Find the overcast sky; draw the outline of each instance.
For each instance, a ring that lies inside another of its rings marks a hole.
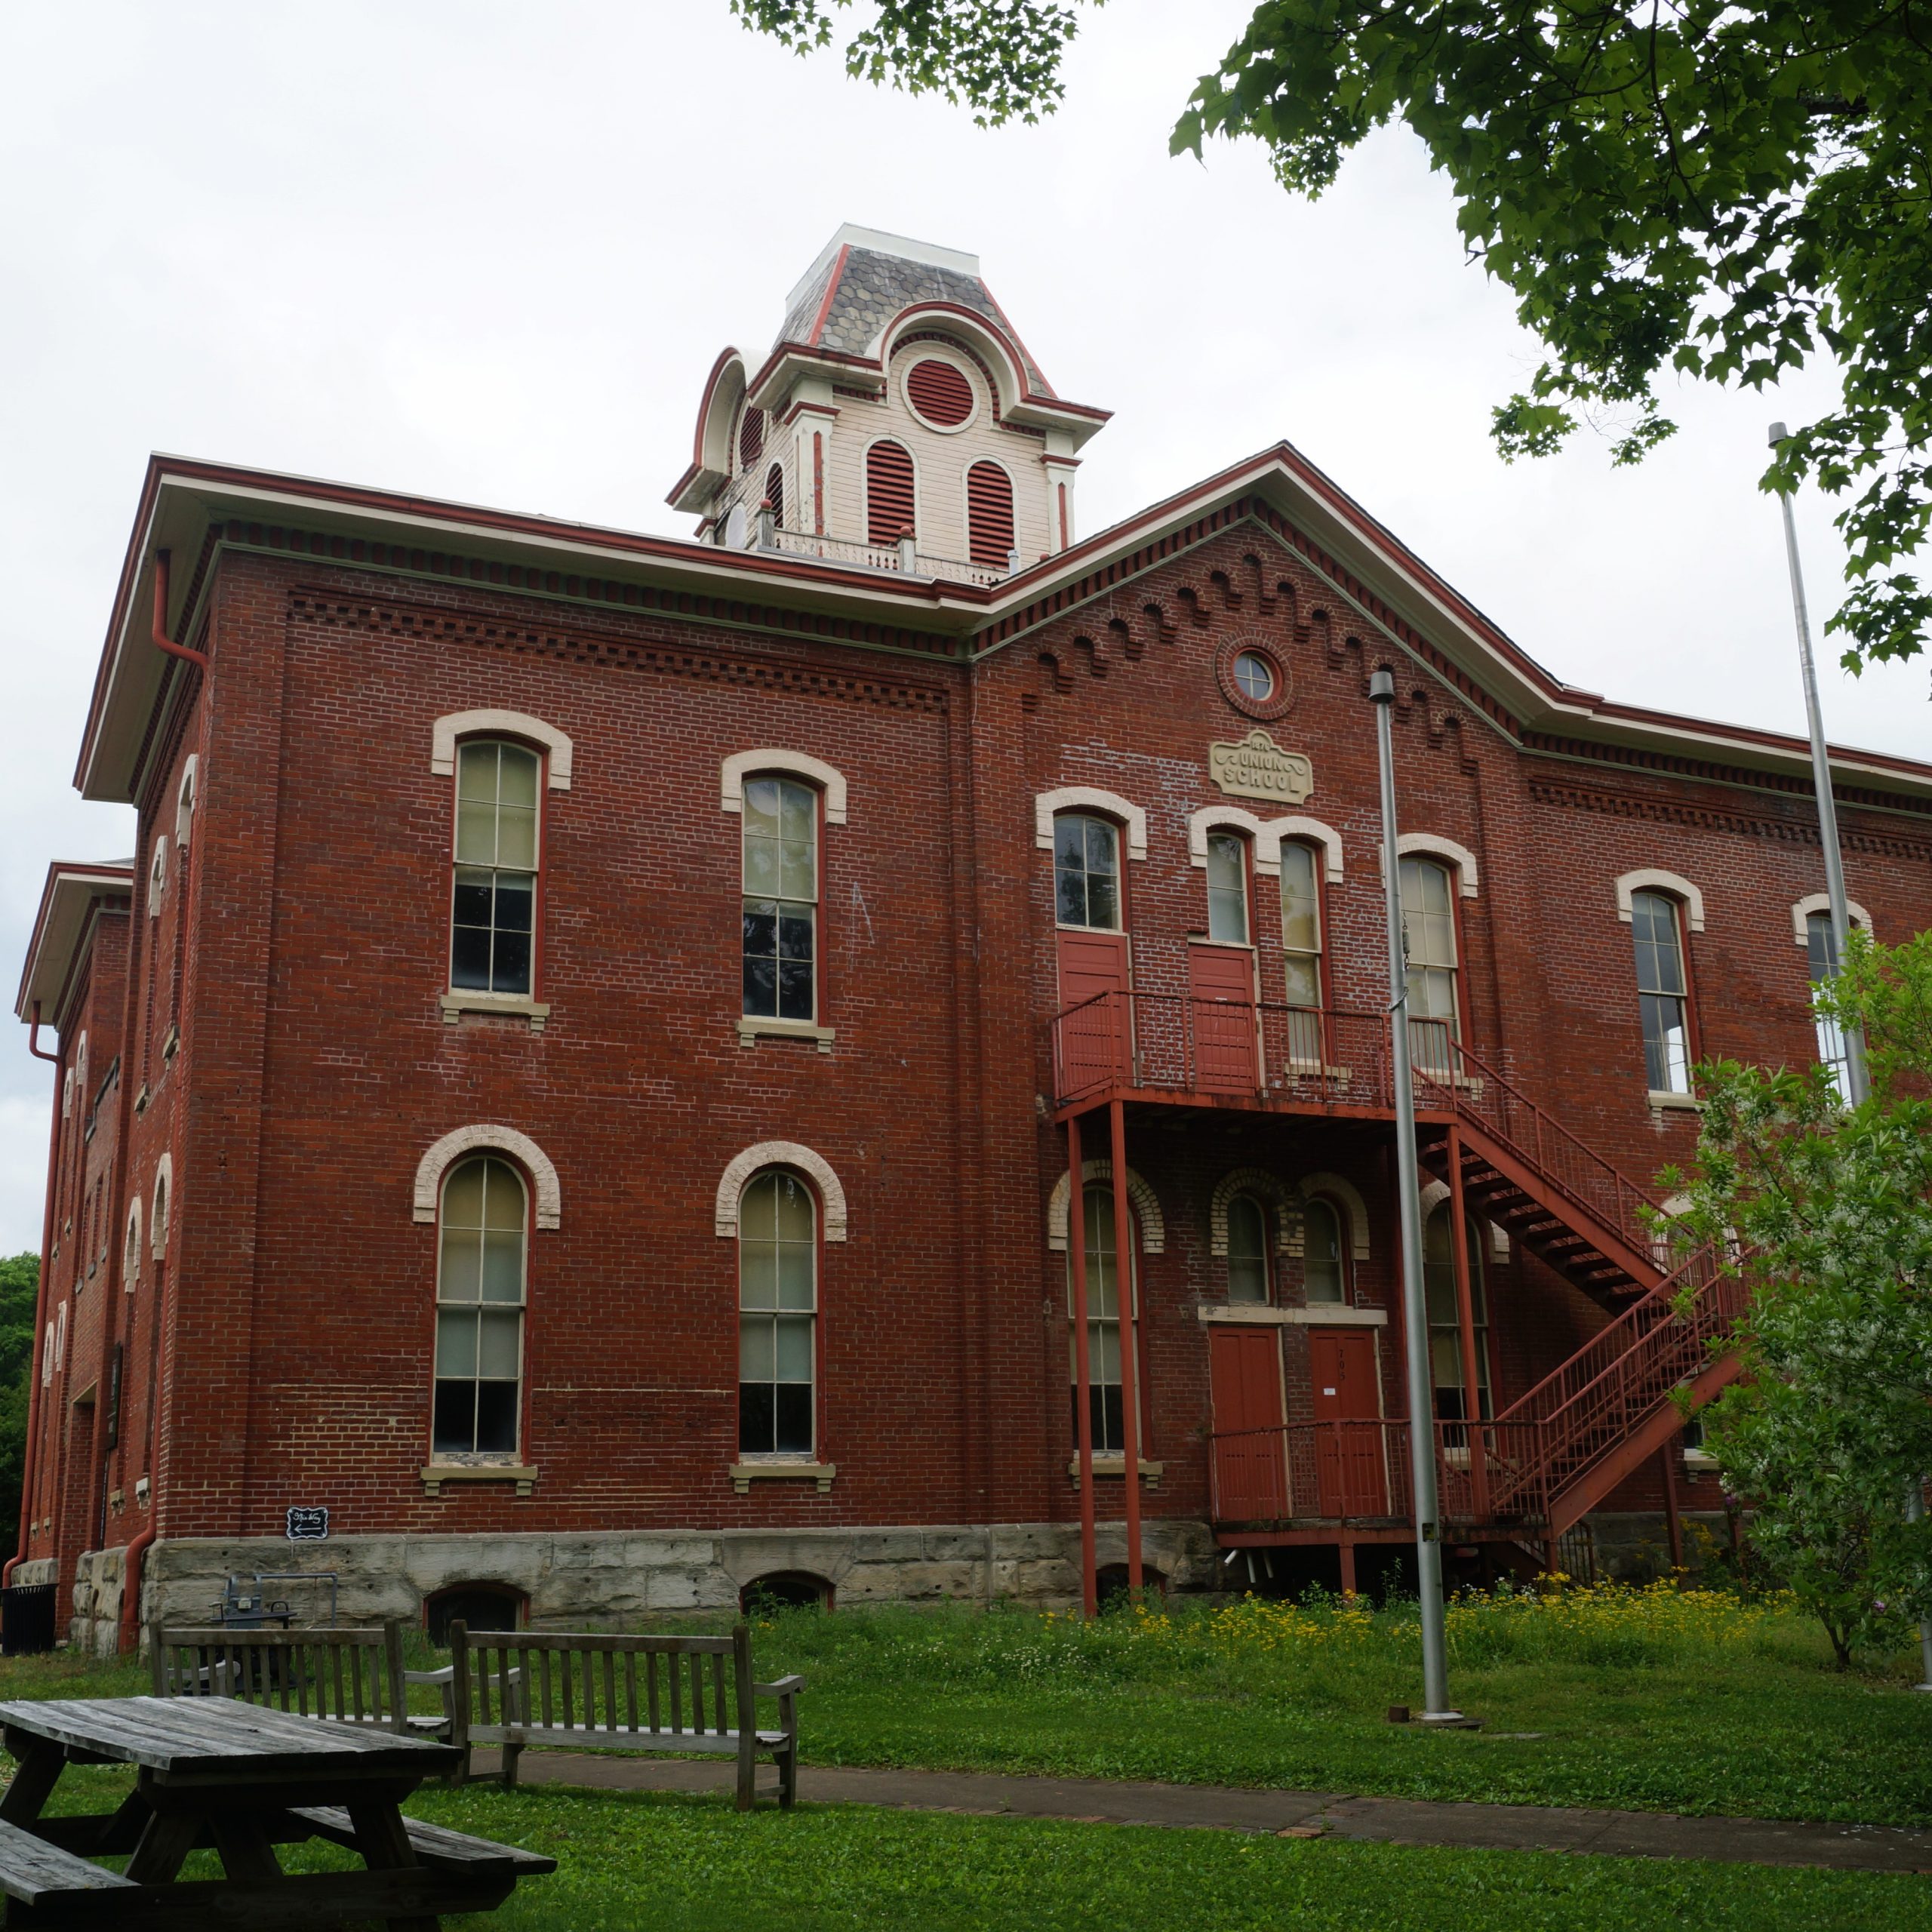
[[[1794,380],[1777,396],[1684,392],[1679,438],[1637,470],[1613,470],[1598,441],[1541,464],[1502,465],[1487,441],[1489,412],[1535,362],[1505,297],[1462,259],[1448,197],[1404,134],[1374,141],[1318,205],[1290,199],[1251,144],[1170,161],[1167,134],[1193,82],[1240,29],[1242,0],[1115,0],[1087,20],[1068,65],[1068,106],[1041,127],[982,133],[964,112],[847,82],[834,56],[801,61],[737,27],[722,0],[332,0],[326,5],[62,2],[0,10],[0,634],[17,738],[0,768],[0,972],[17,973],[48,861],[131,851],[131,811],[80,801],[70,784],[85,709],[147,452],[158,449],[644,530],[688,534],[663,499],[688,460],[700,384],[721,346],[767,347],[792,282],[845,220],[979,252],[988,281],[1061,395],[1117,412],[1085,454],[1079,510],[1087,533],[1281,437],[1292,440],[1558,676],[1623,700],[1797,732],[1804,727],[1777,509],[1754,490],[1770,417],[1801,420],[1830,394],[1822,377]],[[0,1253],[38,1245],[49,1081],[20,1030],[0,1060]],[[1826,669],[1823,696],[1834,740],[1916,755],[1930,751],[1924,663],[1850,678]],[[1800,526],[1820,620],[1843,589],[1828,510],[1803,503]]]

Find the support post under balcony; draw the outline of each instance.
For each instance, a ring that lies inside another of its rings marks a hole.
[[[1073,1306],[1076,1431],[1080,1496],[1082,1592],[1084,1612],[1091,1618],[1098,1612],[1088,1291],[1086,1251],[1084,1172],[1079,1117],[1075,1115],[1067,1120],[1069,1173],[1069,1247]]]
[[[1448,1131],[1449,1204],[1458,1325],[1463,1371],[1465,1426],[1473,1513],[1478,1521],[1487,1520],[1489,1512],[1487,1458],[1482,1430],[1481,1375],[1477,1356],[1467,1223],[1465,1211],[1462,1142],[1459,1131],[1452,1125]]]
[[[1118,1330],[1120,1337],[1123,1467],[1128,1581],[1131,1601],[1139,1604],[1143,1586],[1140,1480],[1140,1441],[1137,1334],[1137,1272],[1128,1192],[1124,1103],[1117,1098],[1109,1103]]]

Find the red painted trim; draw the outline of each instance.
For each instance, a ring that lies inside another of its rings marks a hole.
[[[1038,372],[1044,396],[1058,403],[1059,400],[1043,370],[1026,348],[991,288],[982,278],[979,285],[1008,337],[1019,352],[1023,380],[1028,365]],[[1059,406],[1080,410],[1082,406],[1059,403]]]
[[[815,348],[819,345],[835,294],[842,277],[851,251],[851,244],[841,245],[828,280],[826,288],[808,339],[809,345]]]
[[[42,1002],[36,999],[32,1002],[29,1048],[29,1051],[33,1056],[59,1066],[62,1062],[60,1052],[49,1052],[39,1048],[38,1042],[42,1020]]]
[[[166,632],[171,552],[162,548],[155,552],[153,577],[154,603],[150,640],[165,653],[186,662],[206,673],[209,661],[204,652],[171,641]]]
[[[742,354],[734,346],[728,346],[716,357],[703,385],[694,432],[692,468],[694,472],[704,467],[703,444],[705,429],[715,391],[725,369],[734,359],[743,361]]]

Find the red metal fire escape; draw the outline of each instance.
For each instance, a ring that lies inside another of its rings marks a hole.
[[[1674,1438],[1684,1418],[1737,1374],[1737,1356],[1718,1348],[1743,1309],[1743,1290],[1709,1247],[1688,1253],[1654,1221],[1663,1204],[1435,1023],[1414,1023],[1412,1042],[1420,1157],[1429,1173],[1460,1185],[1466,1212],[1496,1225],[1603,1306],[1613,1319],[1567,1361],[1492,1419],[1434,1422],[1442,1515],[1455,1534],[1521,1535],[1553,1542]],[[1061,1013],[1053,1027],[1056,1075],[1063,1118],[1105,1099],[1392,1119],[1393,1093],[1384,1016],[1195,1000],[1182,996],[1112,992]],[[1407,1423],[1293,1423],[1280,1430],[1216,1432],[1216,1517],[1254,1527],[1371,1515],[1384,1521],[1408,1516]]]

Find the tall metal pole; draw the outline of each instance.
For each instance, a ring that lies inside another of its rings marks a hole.
[[[1849,904],[1844,879],[1832,783],[1817,688],[1807,608],[1790,495],[1779,492],[1799,650],[1833,941],[1830,977],[1835,977],[1848,951]],[[1853,1106],[1862,1103],[1869,1096],[1869,1084],[1862,1029],[1847,1026],[1843,1032],[1846,1058],[1846,1097]],[[1923,1679],[1915,1688],[1932,1694],[1932,1619],[1919,1623]],[[1922,1480],[1913,1479],[1908,1487],[1908,1520],[1919,1522],[1924,1515]],[[1767,439],[1774,449],[1788,437],[1786,426],[1781,421],[1770,424]]]
[[[1402,925],[1390,715],[1395,693],[1392,673],[1379,669],[1372,675],[1369,690],[1377,718],[1390,990],[1389,1010],[1395,1116],[1406,1366],[1411,1440],[1412,1497],[1416,1515],[1418,1585],[1423,1652],[1425,1722],[1458,1721],[1462,1715],[1449,1706],[1432,1384],[1428,1348],[1428,1321],[1423,1269],[1423,1239],[1407,998],[1407,970]]]

